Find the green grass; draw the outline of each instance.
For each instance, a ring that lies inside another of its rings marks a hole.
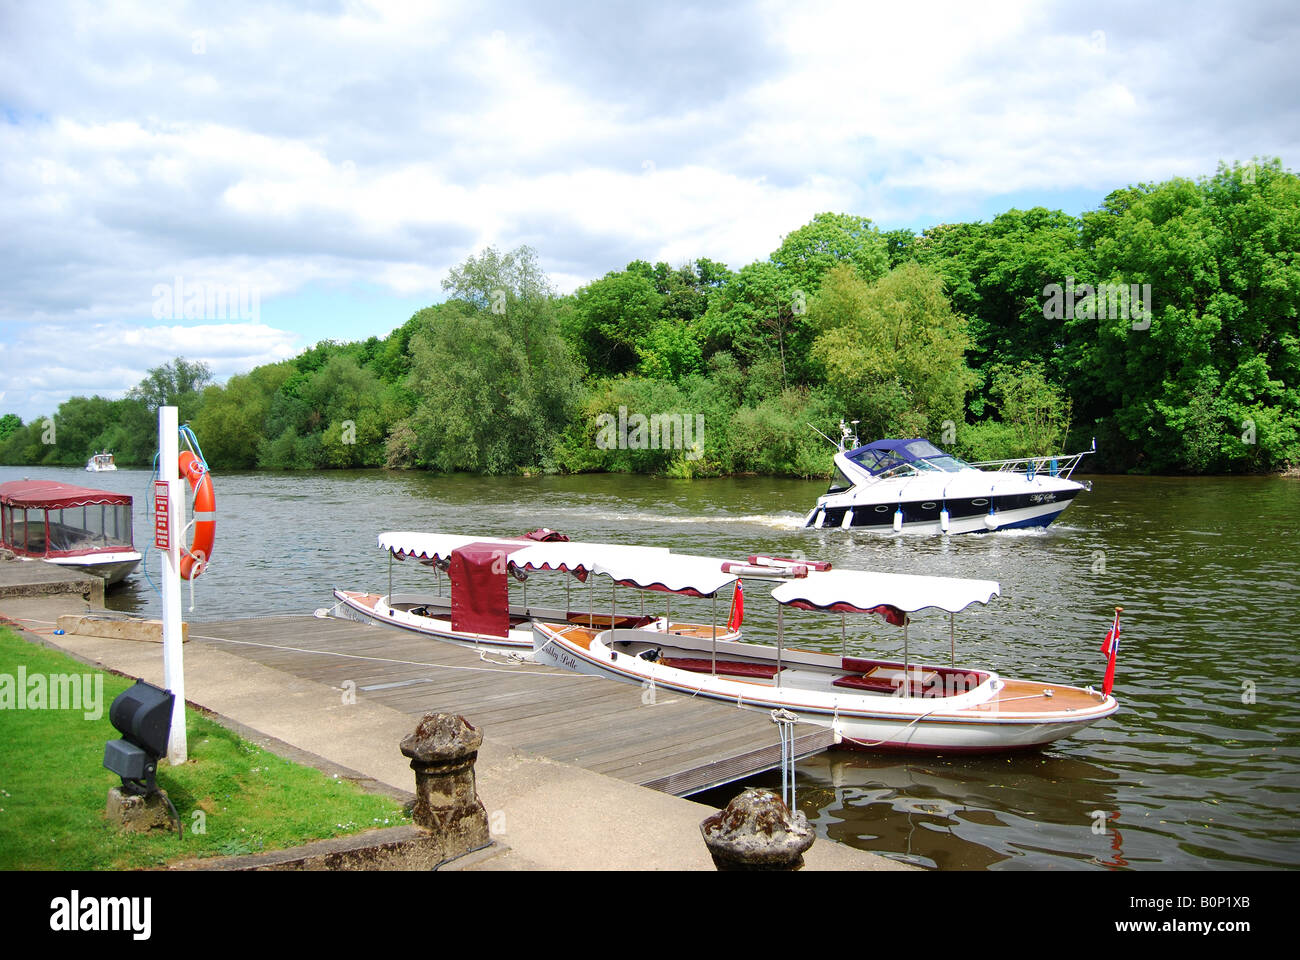
[[[183,839],[175,831],[134,834],[117,830],[105,817],[106,792],[121,781],[102,766],[105,742],[119,736],[108,721],[108,705],[133,682],[93,669],[58,652],[31,643],[0,626],[0,673],[16,679],[20,665],[28,674],[103,674],[102,716],[89,720],[82,709],[0,709],[0,870],[86,870],[154,868],[179,859],[260,852],[410,821],[396,800],[363,792],[354,784],[290,762],[249,743],[191,708],[186,710],[189,760],[177,768],[161,762],[157,780],[176,806],[185,829]]]

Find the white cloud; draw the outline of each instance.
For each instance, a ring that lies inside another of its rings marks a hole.
[[[492,4],[461,9],[392,2],[349,3],[332,10],[235,2],[221,6],[31,4],[8,7],[0,49],[0,295],[0,386],[11,399],[37,350],[38,329],[64,331],[115,352],[107,366],[87,352],[67,360],[61,390],[121,393],[149,367],[193,348],[196,328],[244,353],[211,349],[228,373],[291,348],[292,332],[264,327],[232,336],[212,315],[164,329],[152,321],[157,284],[253,285],[264,308],[321,286],[375,285],[397,297],[435,296],[446,270],[484,246],[534,245],[557,287],[567,291],[635,258],[679,262],[702,255],[737,267],[770,253],[785,235],[821,211],[854,212],[891,227],[923,218],[963,218],[988,198],[1035,191],[1106,190],[1140,181],[1211,173],[1218,160],[1295,154],[1300,128],[1297,12],[1285,4],[1191,5],[1182,13],[1104,0],[1046,6],[1026,0],[989,4],[732,3],[721,7]],[[145,345],[176,352],[143,360]]]
[[[53,325],[25,330],[10,342],[0,344],[0,387],[4,393],[5,411],[18,413],[24,420],[54,412],[60,402],[74,395],[119,398],[143,379],[148,370],[180,356],[208,364],[218,382],[262,364],[277,362],[294,356],[303,346],[294,334],[258,322],[140,325],[110,322],[102,323]]]

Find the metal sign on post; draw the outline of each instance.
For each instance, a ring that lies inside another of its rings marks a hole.
[[[183,661],[182,608],[180,565],[180,531],[184,530],[184,482],[179,476],[178,414],[175,406],[160,406],[159,411],[159,469],[161,479],[155,483],[155,504],[166,496],[156,516],[166,520],[156,520],[155,543],[165,556],[162,572],[163,639],[165,687],[174,695],[172,719],[168,749],[168,762],[175,766],[187,761]]]
[[[154,482],[154,511],[155,525],[154,542],[156,547],[162,551],[170,551],[170,524],[169,493],[167,481],[161,480]]]

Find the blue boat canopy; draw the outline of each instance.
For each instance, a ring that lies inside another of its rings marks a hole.
[[[967,466],[964,462],[946,453],[923,438],[883,439],[856,448],[846,453],[847,457],[874,475],[878,476],[901,466],[910,465],[920,470],[935,469],[954,472]]]

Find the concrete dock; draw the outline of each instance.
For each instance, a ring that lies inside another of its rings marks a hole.
[[[553,671],[548,668],[483,662],[474,652],[390,628],[302,616],[191,624],[191,640],[184,649],[187,700],[212,711],[246,736],[296,760],[409,794],[413,774],[397,746],[425,710],[462,713],[486,734],[476,768],[479,794],[494,826],[497,853],[465,863],[465,870],[591,869],[604,870],[714,869],[698,827],[714,809],[674,795],[728,775],[724,761],[771,766],[763,757],[745,756],[754,750],[777,749],[776,729],[765,714],[681,699],[647,704],[639,687]],[[0,612],[40,640],[104,668],[162,683],[162,656],[157,643],[52,634],[58,614],[85,612],[85,602],[67,595],[0,599]],[[805,870],[907,870],[907,865],[822,839],[807,852]]]
[[[104,579],[95,575],[39,560],[14,559],[6,549],[0,558],[0,601],[16,598],[60,596],[77,598],[93,606],[102,606],[104,601]]]

